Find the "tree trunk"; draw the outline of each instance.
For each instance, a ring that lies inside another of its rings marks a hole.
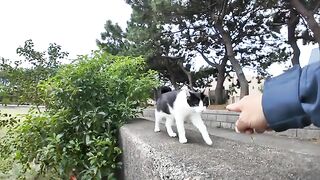
[[[200,50],[197,50],[201,55],[206,62],[213,67],[217,68],[218,72],[217,78],[217,82],[215,90],[215,102],[213,103],[218,104],[223,104],[224,102],[224,86],[223,86],[225,79],[225,74],[226,70],[225,68],[228,58],[226,55],[222,60],[221,64],[211,62]]]
[[[171,66],[167,66],[167,68],[169,75],[170,81],[174,87],[176,91],[177,90],[179,89],[179,86],[176,79],[174,75],[174,71],[173,73],[170,67]]]
[[[174,76],[170,75],[170,80],[172,84],[176,91],[177,90],[179,89],[179,85],[178,85],[176,80]]]
[[[226,63],[228,59],[226,56],[223,59],[221,64],[219,65],[217,65],[218,72],[216,88],[215,89],[215,104],[221,104],[225,103],[225,97],[224,93],[225,93],[224,89],[225,89],[223,85],[225,80],[225,74],[226,68],[225,70]]]
[[[240,64],[239,61],[236,60],[235,57],[234,53],[230,36],[223,28],[221,25],[215,24],[216,29],[218,30],[221,35],[224,42],[224,44],[226,48],[228,58],[230,61],[232,65],[232,66],[236,73],[239,81],[240,83],[240,98],[241,98],[249,94],[249,86],[245,76],[243,72]]]
[[[301,0],[290,0],[291,5],[303,16],[307,23],[309,27],[313,33],[317,43],[318,43],[320,50],[320,26],[316,21],[314,17],[314,13],[305,8],[303,4],[299,1]],[[317,4],[316,8],[319,8],[319,2],[318,5]]]
[[[248,81],[247,81],[245,76],[239,63],[235,58],[234,55],[233,57],[229,57],[229,59],[237,75],[238,79],[240,83],[240,98],[242,98],[247,95],[249,94],[249,88]]]
[[[297,25],[299,21],[298,12],[293,9],[290,10],[290,15],[289,20],[287,24],[288,32],[288,42],[291,46],[293,50],[293,56],[291,60],[293,66],[294,65],[300,65],[299,56],[300,58],[300,50],[297,44],[297,39],[295,35],[295,30]]]
[[[179,88],[179,87],[177,83],[177,82],[174,77],[170,76],[170,80],[175,90],[178,90]]]
[[[188,79],[188,81],[189,85],[188,85],[191,90],[193,90],[193,82],[191,74],[191,72],[187,71],[184,67],[182,63],[183,62],[178,62],[179,67],[181,68],[183,72],[187,75]]]

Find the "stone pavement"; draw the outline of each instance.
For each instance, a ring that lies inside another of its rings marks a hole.
[[[122,179],[136,180],[137,179],[319,179],[320,175],[320,145],[305,141],[267,135],[249,135],[237,134],[233,131],[215,128],[209,129],[213,142],[213,146],[206,145],[198,131],[188,125],[186,132],[188,140],[188,144],[180,144],[177,138],[170,138],[167,134],[163,124],[159,133],[153,133],[154,123],[143,119],[135,119],[130,123],[123,126],[120,130],[120,142],[123,149],[123,166]]]

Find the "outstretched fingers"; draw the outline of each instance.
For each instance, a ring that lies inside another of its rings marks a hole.
[[[241,103],[240,102],[236,102],[238,103],[231,104],[226,107],[226,109],[230,111],[241,112],[242,110]]]

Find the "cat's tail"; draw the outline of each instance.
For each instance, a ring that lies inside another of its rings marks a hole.
[[[161,94],[165,94],[164,93],[172,91],[172,89],[170,87],[166,86],[162,86],[160,87],[156,89],[155,88],[154,98],[155,102],[161,95]]]

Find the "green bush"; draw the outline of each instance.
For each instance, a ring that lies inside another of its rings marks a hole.
[[[9,97],[3,97],[1,104],[5,105],[6,106],[11,103],[11,101]]]
[[[46,111],[42,113],[30,112],[20,124],[10,130],[7,134],[0,142],[0,154],[3,158],[13,153],[15,154],[15,161],[21,163],[26,171],[28,170],[32,161],[40,165],[40,173],[56,173],[60,178],[65,179],[69,177],[71,172],[76,173],[79,179],[100,179],[103,177],[110,179],[114,178],[114,174],[120,165],[118,158],[121,153],[121,149],[117,145],[117,135],[119,127],[129,120],[136,116],[146,102],[152,88],[158,85],[158,81],[155,78],[155,72],[145,70],[145,63],[142,58],[138,58],[114,56],[99,52],[95,52],[92,56],[82,56],[75,64],[69,65],[57,73],[57,75],[41,85],[44,94],[46,106]]]

